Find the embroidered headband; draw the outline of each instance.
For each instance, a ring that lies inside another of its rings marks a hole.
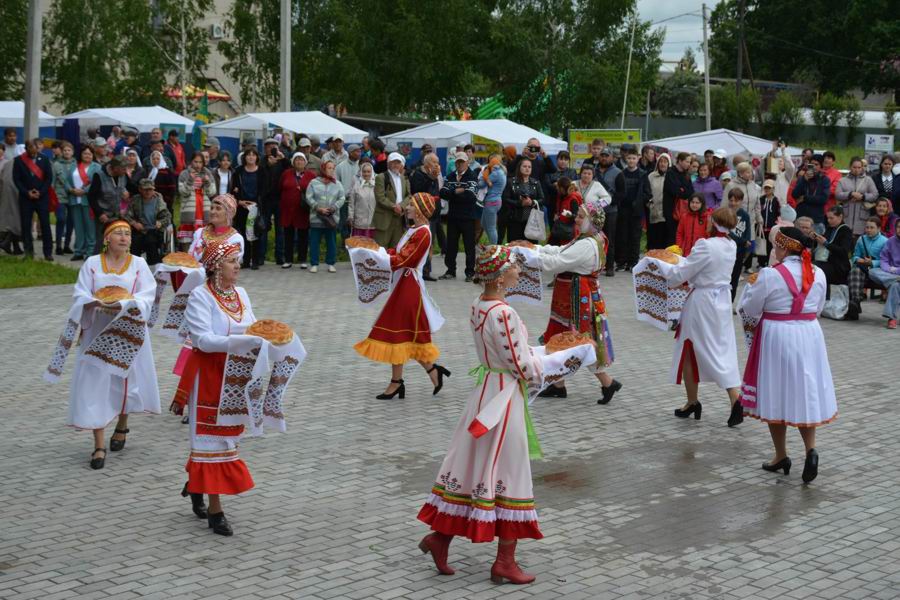
[[[435,209],[436,204],[433,196],[424,192],[418,192],[412,196],[412,201],[417,210],[427,219],[430,219]]]
[[[104,227],[103,231],[104,239],[114,231],[118,229],[127,229],[130,233],[130,225],[127,221],[120,219],[116,219],[108,222]]]
[[[492,245],[485,248],[478,256],[476,260],[475,271],[479,281],[484,282],[493,281],[497,279],[510,267],[518,263],[517,254],[513,253],[509,247],[501,245]]]
[[[780,248],[791,252],[800,253],[805,249],[804,244],[800,241],[784,234],[780,228],[776,234],[774,242],[775,245]]]
[[[216,196],[212,200],[212,202],[221,205],[232,218],[235,215],[237,206],[237,201],[235,197],[230,194],[224,194]]]
[[[231,256],[239,255],[240,251],[240,246],[236,244],[211,241],[205,245],[200,261],[208,273],[213,272],[223,260]]]

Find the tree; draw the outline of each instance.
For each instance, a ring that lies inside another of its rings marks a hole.
[[[832,141],[836,140],[837,134],[837,128],[845,110],[846,103],[843,98],[829,92],[825,92],[813,103],[812,110],[812,114],[813,122],[818,126],[823,128],[828,138]]]
[[[855,135],[863,119],[862,105],[858,98],[853,96],[849,96],[843,99],[843,111],[842,115],[847,127],[847,140],[849,144]]]
[[[759,95],[756,90],[748,86],[744,87],[739,96],[733,86],[722,86],[711,89],[711,119],[713,128],[726,128],[741,131],[745,130],[751,123],[759,102]]]
[[[230,38],[219,42],[218,48],[226,59],[224,70],[239,85],[242,104],[274,109],[278,102],[279,92],[280,26],[280,0],[237,0],[233,5],[226,18],[226,28]],[[293,1],[292,9],[297,10],[297,2]]]
[[[788,91],[780,91],[770,105],[768,112],[764,117],[764,130],[767,137],[773,138],[786,135],[795,127],[803,122],[803,111],[801,102],[794,94]]]
[[[889,134],[893,135],[896,128],[896,118],[898,110],[897,104],[890,102],[884,106],[884,114],[885,124]]]
[[[24,86],[26,59],[26,43],[28,0],[3,0],[0,4],[0,21],[3,25],[3,33],[0,38],[0,98],[5,99],[22,99],[24,95]]]
[[[44,65],[46,73],[45,86],[66,113],[90,107],[129,105],[168,104],[164,92],[167,71],[166,66],[159,58],[159,51],[152,41],[151,20],[152,15],[149,3],[130,0],[106,0],[102,2],[83,2],[79,0],[52,0],[45,29]]]
[[[687,48],[684,55],[674,73],[666,79],[661,82],[655,94],[653,106],[659,109],[664,116],[680,116],[694,118],[698,116],[701,107],[702,79],[697,69],[693,51]]]
[[[153,22],[156,35],[148,36],[157,49],[158,54],[163,58],[169,73],[174,73],[174,88],[180,91],[180,101],[181,113],[184,117],[189,115],[188,100],[185,86],[191,84],[199,85],[205,87],[206,82],[202,75],[206,69],[209,52],[205,31],[198,23],[212,9],[212,0],[158,0]]]

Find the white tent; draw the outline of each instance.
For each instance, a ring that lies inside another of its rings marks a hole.
[[[341,134],[345,142],[361,142],[367,133],[319,111],[295,112],[249,113],[237,117],[203,126],[209,136],[239,138],[241,131],[252,131],[257,134],[257,138],[264,138],[272,128],[278,128],[295,133],[301,133],[318,136],[323,139],[336,134]]]
[[[396,143],[410,142],[415,148],[427,142],[438,148],[445,148],[460,143],[471,143],[473,136],[479,136],[499,143],[503,146],[514,145],[519,152],[531,137],[539,140],[544,151],[549,155],[568,148],[568,144],[564,141],[544,134],[529,127],[504,119],[490,119],[486,120],[438,121],[382,137],[384,140]]]
[[[24,117],[25,107],[24,102],[18,101],[0,101],[0,127],[24,127]],[[52,127],[57,125],[58,118],[43,111],[39,111],[39,127]]]
[[[186,133],[191,133],[194,126],[193,120],[159,106],[142,107],[90,108],[64,116],[63,119],[76,119],[80,121],[88,121],[97,126],[122,125],[134,127],[141,133],[148,133],[154,128],[164,124],[184,125]]]
[[[660,146],[666,148],[671,152],[689,152],[702,156],[707,149],[724,149],[730,159],[735,154],[747,154],[755,156],[763,156],[772,150],[772,141],[746,134],[726,129],[716,129],[707,131],[644,142],[642,145]],[[788,152],[792,155],[799,155],[803,150],[795,147],[787,147]]]

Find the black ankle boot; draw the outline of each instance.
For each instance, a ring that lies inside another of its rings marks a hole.
[[[203,519],[209,516],[204,500],[204,495],[201,493],[190,493],[188,490],[188,483],[185,483],[184,487],[181,493],[182,497],[190,496],[192,506],[192,510],[197,517]]]
[[[233,536],[233,531],[226,518],[224,512],[208,515],[208,527],[213,529],[214,533],[225,536]]]
[[[622,384],[616,380],[613,380],[609,387],[601,387],[602,396],[597,402],[598,404],[603,405],[608,404],[611,400],[614,394],[622,388]]]

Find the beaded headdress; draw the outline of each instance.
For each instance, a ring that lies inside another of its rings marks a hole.
[[[224,194],[216,196],[212,199],[212,203],[220,204],[226,211],[230,218],[233,218],[236,212],[237,206],[237,201],[235,197],[230,194]]]
[[[512,266],[518,263],[517,254],[513,253],[509,247],[501,245],[492,245],[487,247],[477,256],[475,268],[476,276],[480,282],[487,282],[496,280],[507,270]]]
[[[240,251],[240,245],[215,241],[210,241],[205,246],[200,261],[208,273],[214,272],[222,261],[230,256],[239,255]]]
[[[418,192],[412,196],[412,201],[417,210],[427,219],[429,220],[435,209],[436,205],[434,197],[430,194],[423,192]]]

